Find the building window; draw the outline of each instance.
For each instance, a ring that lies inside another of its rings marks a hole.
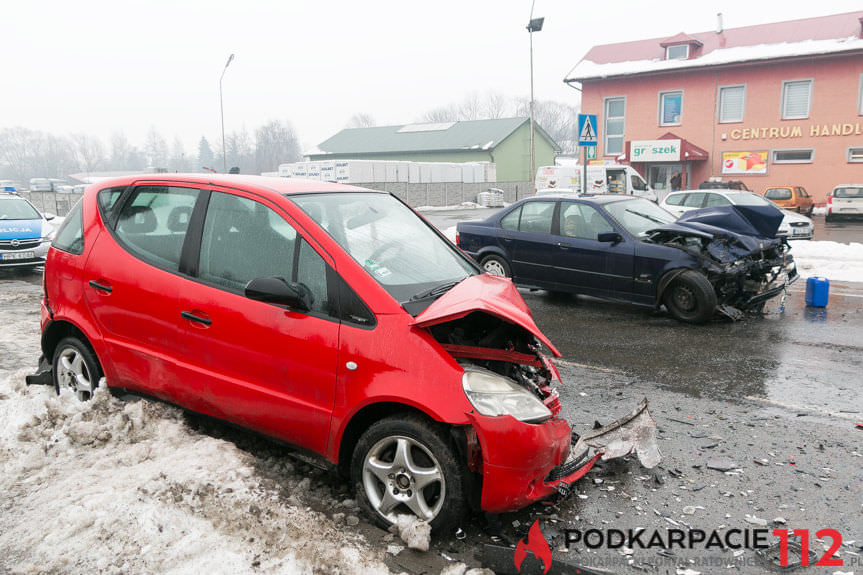
[[[684,59],[688,59],[689,55],[689,50],[690,46],[687,44],[682,44],[680,45],[666,46],[666,60]]]
[[[852,147],[848,148],[847,161],[853,163],[863,163],[863,147]]]
[[[737,86],[725,86],[719,88],[719,123],[743,122],[745,106],[745,85]]]
[[[660,115],[659,122],[661,126],[680,125],[682,117],[683,91],[675,91],[671,92],[660,92],[659,96],[660,102]]]
[[[773,164],[779,164],[808,163],[812,163],[814,156],[814,149],[795,149],[773,150]]]
[[[858,114],[863,116],[863,74],[861,74],[858,92]]]
[[[623,153],[624,147],[625,107],[625,97],[617,97],[605,99],[605,134],[604,151],[605,155],[619,155]]]
[[[797,80],[783,82],[782,103],[782,119],[804,119],[809,117],[811,104],[812,90],[812,80]]]

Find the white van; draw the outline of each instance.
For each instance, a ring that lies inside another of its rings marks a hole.
[[[657,201],[657,196],[637,171],[628,165],[587,165],[587,187],[582,182],[585,167],[580,165],[560,166],[542,166],[537,171],[535,182],[535,192],[552,188],[563,188],[591,194],[626,194],[640,196],[653,201]]]

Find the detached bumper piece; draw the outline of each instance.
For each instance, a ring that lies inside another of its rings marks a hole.
[[[609,424],[582,435],[571,449],[569,456],[565,462],[551,470],[544,481],[553,485],[563,496],[569,493],[571,484],[588,472],[597,459],[607,460],[622,457],[635,452],[643,466],[647,468],[655,467],[661,460],[661,453],[658,446],[656,422],[648,411],[648,401],[646,397],[635,409],[625,416]]]
[[[43,354],[39,360],[39,364],[37,370],[34,374],[28,375],[25,378],[26,385],[44,385],[54,387],[53,372],[53,368],[47,361],[47,360]]]

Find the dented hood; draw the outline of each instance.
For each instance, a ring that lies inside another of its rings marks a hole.
[[[689,225],[703,230],[708,227],[717,228],[741,235],[768,238],[774,238],[784,216],[780,210],[773,206],[755,206],[736,205],[732,206],[720,206],[687,211],[676,222],[684,226]]]
[[[413,325],[420,327],[427,327],[459,319],[473,312],[484,312],[508,322],[522,327],[532,334],[556,357],[560,357],[560,353],[540,330],[534,321],[528,307],[510,279],[484,274],[468,277],[439,298],[421,313],[414,318]]]

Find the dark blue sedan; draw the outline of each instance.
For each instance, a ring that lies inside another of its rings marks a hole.
[[[695,210],[678,219],[652,202],[629,196],[610,195],[588,197],[535,197],[518,202],[482,221],[461,222],[457,226],[457,244],[491,274],[512,277],[515,284],[552,291],[577,293],[653,307],[664,304],[672,316],[684,322],[703,323],[718,311],[735,319],[747,311],[761,311],[765,301],[781,293],[787,284],[798,278],[785,238],[775,234],[782,217],[779,211],[733,206]]]

